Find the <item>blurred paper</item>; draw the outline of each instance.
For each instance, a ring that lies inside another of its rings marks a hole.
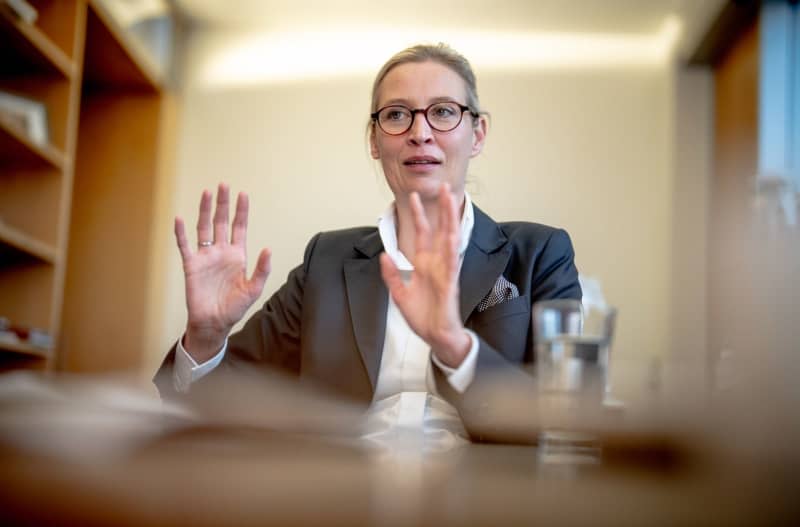
[[[216,376],[182,401],[163,402],[144,389],[134,379],[118,376],[43,375],[29,372],[19,372],[0,376],[0,444],[19,451],[80,461],[100,461],[117,459],[178,431],[197,428],[268,430],[283,433],[313,433],[321,435],[354,435],[363,409],[301,386],[281,376],[259,370],[234,376]]]

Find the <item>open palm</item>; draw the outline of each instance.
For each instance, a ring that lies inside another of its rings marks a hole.
[[[412,259],[414,270],[408,283],[403,281],[397,268],[387,253],[381,255],[382,276],[393,299],[412,330],[431,346],[432,351],[447,365],[457,366],[469,347],[469,338],[461,322],[458,303],[458,265],[459,224],[456,205],[448,185],[444,184],[440,191],[438,201],[439,215],[437,229],[433,232],[426,218],[418,195],[414,193],[409,197],[415,224],[415,253]]]
[[[248,210],[248,198],[246,194],[239,194],[230,239],[228,239],[229,217],[229,188],[221,183],[218,188],[216,208],[212,225],[211,216],[212,194],[205,190],[201,198],[197,229],[198,249],[192,252],[187,239],[185,225],[181,218],[175,219],[175,233],[183,264],[188,320],[184,346],[196,361],[204,361],[218,351],[231,329],[260,295],[270,270],[270,252],[266,249],[262,249],[251,278],[247,278],[246,238]]]

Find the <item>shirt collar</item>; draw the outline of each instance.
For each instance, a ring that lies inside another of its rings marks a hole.
[[[396,206],[393,201],[378,219],[378,231],[386,253],[390,256],[400,271],[413,271],[413,266],[399,249],[398,245],[396,219]],[[465,199],[464,211],[461,218],[460,232],[459,253],[460,258],[462,258],[469,243],[474,224],[474,212],[472,200],[468,193],[464,191]]]

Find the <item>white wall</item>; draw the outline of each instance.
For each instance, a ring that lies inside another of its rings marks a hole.
[[[675,71],[673,82],[673,129],[674,147],[672,187],[672,200],[671,282],[670,350],[675,357],[698,359],[703,364],[708,346],[708,243],[709,211],[714,129],[713,73],[707,68],[693,67]]]
[[[664,355],[670,346],[673,303],[682,301],[672,294],[672,252],[675,220],[675,105],[674,75],[670,66],[629,66],[577,70],[502,71],[478,69],[479,94],[484,107],[492,113],[492,124],[485,152],[472,164],[469,189],[477,203],[497,220],[529,220],[565,227],[573,237],[579,271],[602,280],[607,299],[619,308],[616,354]],[[199,80],[198,67],[220,42],[219,35],[198,32],[189,41],[183,92],[177,175],[172,213],[184,216],[193,226],[200,192],[222,180],[251,194],[250,254],[267,245],[274,251],[273,272],[255,309],[281,284],[289,270],[300,262],[306,241],[317,231],[374,222],[391,197],[366,150],[364,139],[371,75],[209,89]],[[164,348],[153,350],[148,362],[154,368],[169,345],[181,334],[185,320],[182,276],[177,250],[170,249],[164,263],[166,316],[160,339]],[[163,229],[171,229],[171,218],[163,218]]]
[[[498,220],[523,219],[565,227],[572,235],[579,272],[601,279],[607,300],[619,308],[616,353],[663,354],[666,350],[668,299],[669,210],[670,200],[669,74],[666,70],[645,68],[567,72],[501,74],[481,78],[484,103],[492,111],[494,124],[487,150],[474,169],[480,186],[475,198]]]

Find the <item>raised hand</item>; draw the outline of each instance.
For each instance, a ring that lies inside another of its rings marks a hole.
[[[175,235],[183,264],[188,320],[183,344],[188,353],[198,362],[203,362],[215,355],[221,348],[228,333],[260,295],[270,270],[270,251],[262,248],[251,278],[247,278],[246,238],[248,215],[248,196],[242,192],[238,196],[230,241],[228,237],[229,219],[229,187],[220,183],[217,193],[216,207],[212,226],[211,215],[212,192],[204,191],[201,198],[197,226],[197,251],[192,251],[187,240],[184,222],[179,216],[175,220]]]
[[[459,311],[458,270],[459,221],[457,207],[448,184],[443,184],[438,195],[438,227],[434,232],[426,219],[418,193],[411,193],[410,201],[415,227],[415,253],[412,259],[414,271],[409,282],[403,282],[397,267],[386,253],[382,254],[380,262],[383,279],[394,301],[412,330],[430,345],[439,360],[450,367],[458,367],[469,350],[471,341],[462,324]]]

